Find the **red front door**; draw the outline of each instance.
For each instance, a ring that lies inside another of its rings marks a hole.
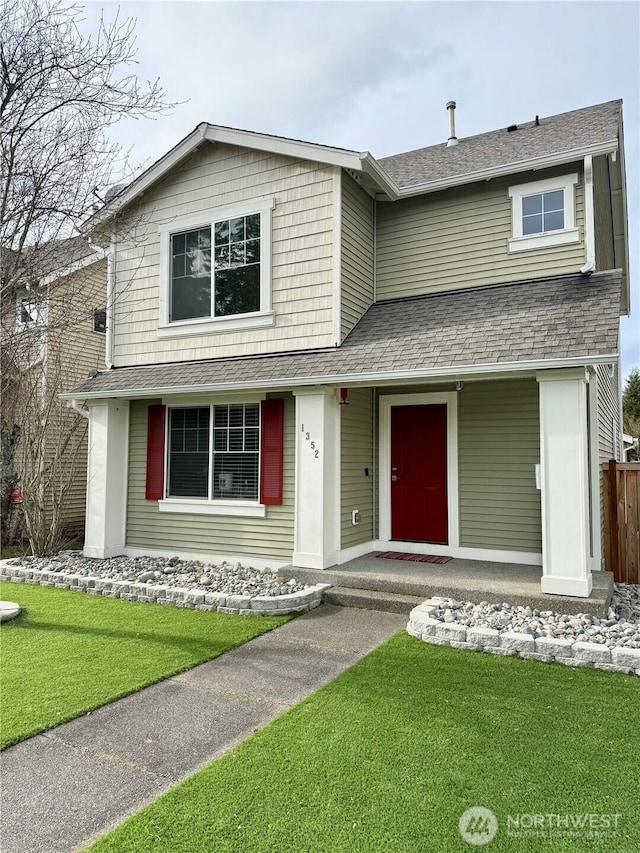
[[[397,406],[391,407],[391,535],[393,539],[430,542],[447,544],[448,540],[447,481],[447,407],[444,403],[431,405]]]

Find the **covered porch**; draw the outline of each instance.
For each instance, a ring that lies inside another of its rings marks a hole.
[[[345,600],[338,602],[356,606],[409,612],[412,606],[432,596],[443,596],[472,602],[507,603],[569,614],[586,613],[600,617],[606,617],[613,590],[613,575],[609,572],[594,572],[592,590],[587,598],[545,593],[541,591],[542,567],[536,566],[454,558],[444,564],[417,562],[376,557],[376,551],[331,568],[322,570],[298,567],[294,565],[283,568],[280,573],[287,579],[295,578],[309,582],[319,582],[333,584],[329,594]],[[425,545],[425,554],[430,550]]]

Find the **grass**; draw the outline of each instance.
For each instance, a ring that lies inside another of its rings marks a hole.
[[[196,850],[235,853],[297,852],[336,853],[463,851],[473,849],[458,835],[459,816],[470,806],[483,805],[497,814],[499,833],[485,849],[495,851],[639,851],[640,823],[633,766],[637,755],[637,711],[640,698],[640,681],[631,677],[430,646],[400,633],[327,686],[93,844],[90,853],[191,853]],[[619,814],[619,838],[514,838],[506,835],[507,814]]]
[[[219,655],[287,621],[290,617],[245,617],[124,601],[57,589],[5,582],[0,584],[0,597],[17,602],[24,610],[19,617],[2,625],[0,632],[0,685],[1,719],[0,746],[5,747]]]

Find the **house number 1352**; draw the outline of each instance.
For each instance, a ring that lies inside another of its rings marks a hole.
[[[315,441],[311,439],[310,432],[305,430],[305,427],[303,423],[301,426],[301,430],[304,435],[306,441],[310,441],[310,447],[314,454],[314,458],[319,458],[319,449],[317,449]]]

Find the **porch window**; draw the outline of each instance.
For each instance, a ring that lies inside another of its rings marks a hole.
[[[168,466],[169,480],[168,497],[204,498],[210,500],[235,500],[254,501],[258,500],[260,429],[260,406],[256,403],[221,405],[192,408],[173,408],[169,410],[169,455]]]
[[[168,407],[164,404],[152,404],[147,407],[147,446],[145,499],[158,502],[159,512],[264,517],[267,506],[283,504],[284,436],[284,399],[270,398],[257,401]]]

